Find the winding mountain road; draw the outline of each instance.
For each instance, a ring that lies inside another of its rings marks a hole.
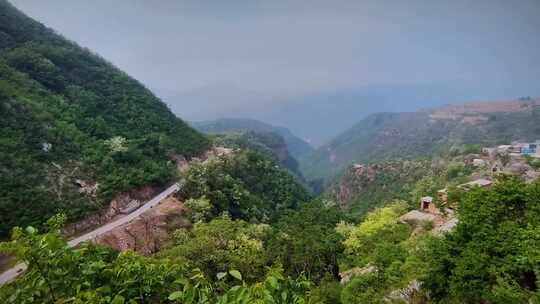
[[[83,242],[95,239],[99,236],[125,224],[135,219],[145,212],[158,205],[163,200],[170,195],[181,190],[182,184],[180,183],[175,183],[157,195],[139,208],[127,215],[112,222],[106,224],[94,230],[69,241],[68,244],[71,248]],[[27,268],[26,264],[22,263],[19,263],[12,268],[0,274],[0,286],[13,280]]]

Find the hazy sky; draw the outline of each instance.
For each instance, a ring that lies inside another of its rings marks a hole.
[[[260,110],[273,107],[273,103],[286,102],[287,98],[338,90],[381,86],[429,84],[466,92],[462,97],[485,98],[504,98],[540,94],[540,0],[428,0],[422,1],[302,0],[186,0],[10,0],[20,9],[69,38],[95,51],[141,81],[165,99],[183,117],[189,119],[206,119],[224,115],[233,116],[232,110],[247,106]]]

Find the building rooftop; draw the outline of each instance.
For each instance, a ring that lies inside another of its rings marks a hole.
[[[488,186],[492,184],[492,182],[491,180],[483,179],[478,179],[473,181],[457,186],[461,188],[466,188],[470,187],[477,186],[483,187]]]
[[[430,202],[430,204],[433,200],[433,197],[429,196],[424,196],[426,197],[422,197],[421,200],[423,202]]]

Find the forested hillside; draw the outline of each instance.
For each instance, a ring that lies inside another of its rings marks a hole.
[[[302,174],[299,170],[299,163],[289,152],[288,147],[283,137],[274,132],[264,132],[246,131],[248,132],[235,133],[229,133],[210,135],[214,145],[226,147],[234,149],[246,149],[255,151],[266,156],[287,169],[301,181],[305,181]]]
[[[518,101],[474,103],[457,106],[449,106],[430,110],[407,113],[378,113],[369,116],[322,147],[301,162],[301,169],[308,180],[322,179],[327,181],[339,173],[347,166],[355,162],[368,163],[392,159],[413,159],[421,157],[429,157],[435,154],[446,153],[454,149],[461,149],[468,144],[491,145],[499,143],[509,143],[514,140],[535,140],[540,138],[540,100],[530,99]]]
[[[169,159],[169,155],[178,154],[188,157],[204,151],[209,145],[209,141],[171,113],[167,107],[140,83],[95,54],[65,39],[50,29],[24,15],[5,0],[0,0],[0,116],[0,198],[0,237],[5,237],[13,225],[39,224],[58,211],[66,212],[72,220],[100,207],[117,193],[148,184],[166,184],[175,174],[174,166]],[[81,184],[92,185],[84,190]]]
[[[285,128],[273,126],[260,121],[249,119],[218,119],[220,120],[197,122],[192,122],[193,127],[202,132],[211,134],[236,133],[240,132],[241,133],[252,131],[258,133],[269,133],[267,132],[275,133],[283,137],[292,156],[298,160],[312,153],[314,150],[307,142],[291,133],[291,131]]]

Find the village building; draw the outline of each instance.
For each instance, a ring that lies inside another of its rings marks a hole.
[[[511,145],[500,145],[495,148],[493,147],[486,147],[482,148],[482,153],[487,156],[491,159],[495,159],[498,154],[508,154],[511,158],[516,159],[521,158],[526,155],[537,158],[540,158],[540,140],[536,140],[535,142],[530,143],[514,141]]]
[[[523,154],[514,152],[510,153],[509,154],[510,158],[513,159],[523,159]]]
[[[511,145],[499,145],[497,148],[497,152],[500,153],[510,153],[512,149],[513,146]]]
[[[537,153],[540,148],[540,140],[535,141],[537,142],[528,143],[518,142],[513,144],[510,152],[513,153],[518,153],[522,155],[532,155]]]
[[[440,214],[440,210],[437,207],[433,201],[433,197],[429,196],[427,196],[421,198],[420,206],[420,210],[426,212],[434,214]]]

